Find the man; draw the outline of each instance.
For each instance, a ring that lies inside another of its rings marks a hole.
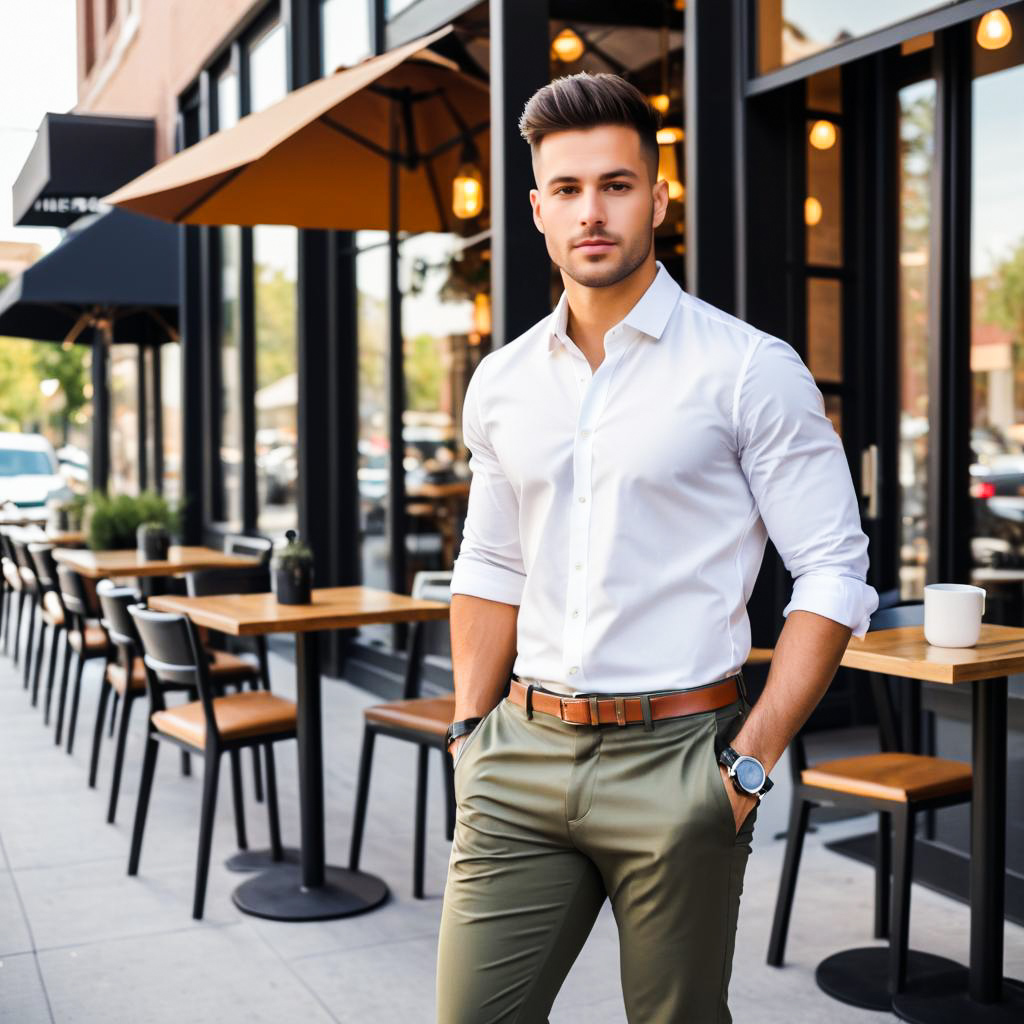
[[[468,386],[463,421],[473,477],[464,537],[452,580],[451,630],[456,699],[452,738],[458,815],[442,917],[438,965],[439,1023],[543,1022],[605,899],[610,898],[618,928],[624,1005],[631,1024],[729,1024],[727,996],[740,896],[759,798],[771,785],[767,775],[828,687],[852,632],[863,636],[878,596],[866,582],[867,548],[845,455],[812,377],[792,347],[682,292],[654,257],[653,234],[667,213],[667,183],[658,179],[657,117],[637,90],[616,76],[579,74],[554,81],[530,98],[519,126],[533,153],[532,213],[566,289],[551,317],[482,360]],[[795,580],[764,693],[752,708],[738,674],[750,650],[746,607],[769,536]]]

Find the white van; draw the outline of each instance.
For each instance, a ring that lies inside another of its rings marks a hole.
[[[0,433],[0,506],[12,504],[20,508],[43,508],[49,499],[68,500],[74,495],[59,472],[57,457],[50,442],[40,434]]]

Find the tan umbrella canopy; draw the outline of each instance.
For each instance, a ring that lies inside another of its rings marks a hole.
[[[269,108],[242,118],[235,126],[211,136],[164,161],[105,198],[104,202],[173,222],[212,225],[285,224],[312,229],[450,231],[453,221],[451,184],[461,164],[471,159],[487,181],[489,103],[488,86],[426,48],[453,30],[449,27],[299,88]],[[390,205],[392,191],[401,199],[396,223]],[[396,190],[386,187],[397,169]]]

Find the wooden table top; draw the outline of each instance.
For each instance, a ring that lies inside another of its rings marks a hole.
[[[63,531],[46,529],[44,532],[47,541],[59,546],[71,546],[84,544],[86,540],[86,535],[84,531],[72,531],[74,530]]]
[[[1024,672],[1024,628],[982,623],[980,637],[976,646],[967,648],[943,648],[929,645],[925,639],[923,625],[911,626],[867,632],[863,639],[851,638],[841,661],[842,666],[896,676],[949,684],[963,683]]]
[[[314,588],[310,605],[280,605],[272,593],[189,597],[174,595],[160,595],[149,598],[148,605],[155,610],[185,614],[197,625],[232,635],[251,635],[284,632],[303,632],[357,627],[361,625],[448,619],[449,605],[445,602],[417,599],[404,595],[362,586]]]
[[[55,560],[69,566],[88,578],[97,579],[108,577],[142,577],[163,576],[210,568],[239,568],[259,565],[259,558],[228,554],[222,551],[200,546],[171,546],[166,560],[146,560],[141,558],[135,549],[96,551],[80,549],[56,548],[53,553]]]

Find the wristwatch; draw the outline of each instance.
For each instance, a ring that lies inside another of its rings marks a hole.
[[[719,755],[718,762],[726,766],[730,777],[736,790],[743,795],[757,795],[759,802],[761,797],[771,789],[773,785],[764,767],[758,759],[749,755],[741,755],[730,746],[725,746]]]
[[[472,732],[482,720],[482,717],[473,717],[467,719],[453,722],[449,725],[445,735],[445,750],[447,751],[453,741]]]

